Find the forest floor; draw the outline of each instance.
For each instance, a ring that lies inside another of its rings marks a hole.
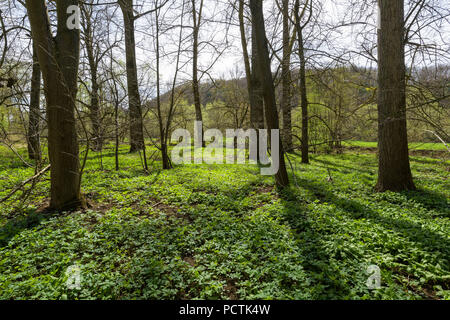
[[[375,153],[350,150],[342,154],[312,155],[311,165],[301,165],[299,156],[290,154],[292,188],[278,194],[272,178],[259,175],[259,167],[252,165],[186,165],[167,171],[160,170],[160,162],[153,163],[150,174],[143,173],[139,154],[128,154],[125,145],[120,152],[121,171],[114,171],[114,154],[110,149],[101,154],[90,153],[83,178],[82,188],[90,206],[87,210],[76,212],[47,212],[43,208],[48,201],[49,185],[48,174],[30,191],[28,186],[0,205],[0,299],[309,299],[450,299],[450,162],[421,156],[411,156],[411,164],[418,191],[398,193],[374,193],[377,165]],[[34,175],[34,169],[27,167],[10,151],[0,148],[0,199],[7,195],[14,186]],[[68,267],[78,265],[81,271],[81,288],[69,290],[66,284]],[[368,289],[368,265],[377,265],[381,271],[381,289]]]

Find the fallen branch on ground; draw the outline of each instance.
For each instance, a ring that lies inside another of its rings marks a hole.
[[[36,180],[37,179],[49,170],[51,166],[49,165],[42,170],[32,177],[25,180],[18,185],[5,197],[0,200],[0,204],[1,203],[7,200],[26,185],[31,182]]]
[[[445,147],[447,150],[448,151],[450,152],[450,148],[449,147],[446,143],[439,135],[434,132],[430,130],[426,130],[424,131],[429,132],[436,136],[442,143]]]

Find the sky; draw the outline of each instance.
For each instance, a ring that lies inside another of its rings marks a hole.
[[[235,13],[232,26],[227,29],[224,23],[232,13],[229,4],[230,0],[205,0],[204,19],[213,20],[214,23],[207,22],[202,27],[200,37],[201,44],[200,57],[200,70],[203,75],[202,80],[207,80],[210,76],[214,78],[227,78],[244,76],[244,68],[239,29]],[[360,19],[368,23],[367,25],[355,24],[340,27],[326,33],[326,37],[318,36],[319,29],[313,29],[308,35],[307,48],[317,48],[327,51],[333,51],[337,54],[344,51],[353,51],[353,55],[347,54],[351,62],[358,65],[375,67],[377,65],[355,53],[361,51],[361,43],[365,42],[366,48],[374,47],[376,43],[376,33],[377,13],[376,6],[371,5],[363,9]],[[155,76],[155,50],[154,41],[155,27],[155,14],[149,14],[136,22],[137,57],[140,75],[150,74],[150,78]],[[356,3],[360,5],[369,0],[319,0],[323,7],[321,18],[322,22],[330,25],[345,24],[357,15],[357,9],[353,13],[349,8],[349,3]],[[163,57],[161,59],[161,81],[163,85],[172,81],[175,70],[175,55],[170,53],[176,52],[177,47],[179,28],[175,28],[161,36],[161,48]],[[179,75],[179,81],[188,81],[191,77],[191,29],[185,29],[183,36],[183,56],[180,63],[184,66]],[[266,31],[269,37],[273,36],[274,30],[280,35],[281,28],[280,21],[275,23],[277,9],[274,0],[265,0],[264,5],[267,24]],[[440,37],[436,32],[425,35],[429,42],[435,42],[449,50],[450,26],[448,17],[439,29]],[[167,6],[160,11],[167,28],[182,22],[174,16],[179,12],[172,7]],[[14,49],[16,54],[22,52],[29,44],[29,37],[23,34],[15,40],[17,44]],[[136,12],[144,12],[152,8],[154,2],[147,0],[135,0]],[[23,16],[25,11],[19,6],[12,13],[18,17]],[[120,10],[115,10],[117,23],[121,25],[122,17]],[[183,25],[190,25],[192,22],[188,14],[183,20]],[[123,49],[115,52],[117,58],[124,60]],[[319,46],[318,42],[322,37],[329,43],[323,43]],[[449,0],[441,0],[449,9],[450,5]],[[11,3],[10,0],[0,0],[0,4]],[[313,56],[313,50],[308,50],[307,55]],[[105,0],[98,3],[110,3],[110,0]],[[176,5],[180,5],[181,1],[176,1]],[[274,63],[274,71],[278,63]],[[296,61],[295,53],[292,59]],[[205,69],[209,73],[202,73]],[[116,28],[117,32],[123,32]]]
[[[238,21],[233,21],[234,25],[229,28],[225,38],[224,24],[218,24],[214,29],[209,22],[201,30],[201,34],[200,38],[204,40],[213,38],[219,45],[227,46],[225,51],[218,57],[217,53],[207,46],[201,50],[199,59],[200,59],[201,70],[211,68],[209,73],[215,78],[228,78],[235,77],[237,73],[244,77],[244,66],[239,26],[237,24]],[[216,20],[225,20],[227,16],[231,14],[230,6],[219,4],[217,1],[205,0],[205,18],[213,18]],[[330,23],[338,19],[342,19],[345,11],[342,5],[337,5],[335,1],[329,0],[322,0],[325,15],[324,19]],[[141,43],[147,43],[146,49],[148,49],[148,42],[151,41],[146,35],[140,33],[140,29],[148,30],[148,25],[152,23],[148,18],[138,22],[137,30],[137,35]],[[167,71],[162,77],[162,82],[167,82],[172,80],[172,76],[175,70],[172,59],[169,61],[163,60],[161,69]],[[274,0],[264,0],[265,18],[273,20],[275,16],[273,12],[276,9]],[[142,63],[148,62],[149,57],[149,53],[145,50],[138,48],[138,59]],[[355,42],[351,35],[343,34],[340,43],[347,43],[347,46]],[[189,65],[182,76],[190,77],[191,70]],[[274,26],[267,26],[266,31],[269,35],[273,30]],[[279,22],[276,26],[279,33],[281,30],[281,26]],[[189,19],[185,19],[184,23],[190,23]],[[204,79],[208,79],[208,75],[204,75]]]
[[[339,55],[346,51],[347,53],[344,57],[356,65],[375,68],[377,62],[359,54],[362,50],[362,44],[376,58],[378,12],[376,2],[372,0],[319,0],[322,5],[321,22],[331,26],[342,25],[330,31],[326,31],[324,26],[321,30],[327,35],[318,35],[319,30],[315,28],[310,32],[307,48],[324,50]],[[201,40],[214,39],[216,47],[227,43],[227,48],[222,55],[211,68],[210,73],[213,78],[227,78],[234,77],[238,74],[243,74],[244,68],[239,28],[235,19],[234,24],[229,29],[225,40],[224,24],[217,24],[214,28],[210,23],[203,26],[201,33]],[[450,46],[450,19],[447,17],[437,31],[431,29],[421,34],[426,40],[426,45],[435,43],[440,47],[449,51]],[[230,7],[218,1],[205,0],[205,17],[218,21],[226,19],[231,13]],[[266,28],[266,32],[269,38],[275,29],[281,37],[281,21],[273,24],[277,10],[274,0],[264,0],[265,17],[268,21]],[[217,56],[216,52],[211,52],[206,45],[200,54],[201,69],[209,68]],[[174,71],[173,62],[163,59],[163,69],[167,71],[163,76],[163,81],[169,81]],[[148,53],[141,51],[138,58],[143,62],[148,61],[149,57]],[[447,10],[450,10],[450,2],[446,0],[430,0],[429,3],[436,1],[446,5]],[[423,59],[425,64],[434,64],[432,56]],[[188,65],[183,76],[189,79],[191,71]],[[144,20],[140,21],[146,30],[151,21]],[[409,9],[408,3],[413,0],[406,0],[405,15]],[[275,72],[278,63],[275,58],[273,68]],[[355,3],[354,9],[349,9],[349,3]],[[292,59],[295,65],[297,55],[293,54]],[[354,23],[350,25],[350,21],[364,22],[365,24]],[[320,62],[326,63],[328,59],[320,58]],[[407,56],[406,61],[411,63],[411,56]],[[320,38],[324,38],[326,42],[318,43]],[[191,23],[187,18],[184,23]],[[277,41],[280,47],[281,41]],[[450,52],[447,56],[450,60]],[[415,64],[418,61],[416,56]],[[292,6],[294,1],[290,1]],[[308,54],[312,55],[312,50]]]

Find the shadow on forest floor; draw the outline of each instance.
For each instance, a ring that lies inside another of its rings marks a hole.
[[[344,210],[351,218],[356,219],[364,218],[380,225],[388,229],[392,229],[400,233],[416,243],[422,243],[422,246],[432,249],[437,249],[433,245],[439,243],[439,248],[443,244],[450,249],[450,240],[429,230],[423,230],[422,226],[403,219],[384,216],[372,209],[368,206],[357,201],[345,198],[338,197],[332,192],[324,188],[319,184],[305,179],[297,178],[300,186],[313,192],[319,202],[324,202],[331,203]],[[448,208],[448,202],[442,195],[428,191],[404,192],[407,197],[421,203],[429,209]],[[450,272],[450,265],[448,267]]]
[[[407,200],[412,200],[423,205],[426,209],[431,210],[442,210],[442,217],[450,217],[450,206],[449,199],[444,195],[440,193],[428,190],[420,189],[414,191],[407,191],[402,193],[409,199]]]
[[[311,191],[316,201],[321,204],[332,204],[343,211],[345,215],[350,221],[363,219],[367,221],[378,225],[387,230],[391,230],[399,234],[407,240],[413,242],[425,252],[439,252],[446,256],[450,257],[450,242],[448,238],[420,224],[398,217],[394,217],[380,213],[364,203],[344,197],[340,197],[320,184],[320,183],[296,177],[300,188]],[[317,229],[314,217],[308,216],[306,207],[293,191],[283,193],[282,202],[284,209],[284,215],[289,226],[302,241],[298,242],[302,249],[307,250],[308,259],[304,266],[306,271],[310,273],[327,274],[327,264],[317,264],[316,261],[330,261],[331,257],[323,247],[323,239],[328,235],[327,231],[335,229],[331,224],[332,218],[328,221],[321,219],[321,224],[327,224],[325,233],[318,232],[323,228]],[[428,209],[445,211],[444,216],[448,217],[449,203],[443,195],[429,191],[419,191],[404,193],[406,197],[420,203]],[[450,273],[450,265],[441,266],[445,271]],[[330,280],[324,278],[326,286]],[[351,238],[351,242],[360,240]],[[305,246],[305,240],[311,244]],[[395,247],[392,253],[396,257]],[[349,290],[343,287],[338,290]],[[445,288],[449,284],[442,283]],[[307,234],[305,239],[305,231]]]
[[[58,213],[47,211],[39,212],[36,210],[25,210],[24,215],[18,216],[8,220],[7,223],[0,227],[0,248],[7,246],[10,240],[24,230],[31,229],[38,226],[43,222],[55,216]]]

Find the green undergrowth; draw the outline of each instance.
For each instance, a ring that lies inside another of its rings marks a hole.
[[[279,193],[274,187],[273,177],[260,176],[258,167],[253,165],[188,165],[165,171],[160,170],[160,161],[153,162],[149,174],[143,172],[139,154],[128,154],[125,145],[120,152],[121,171],[114,171],[114,153],[110,150],[90,154],[83,178],[83,192],[89,204],[89,209],[77,212],[48,212],[41,209],[48,200],[49,183],[47,174],[32,190],[21,191],[0,205],[0,299],[450,299],[450,206],[449,162],[422,157],[411,157],[411,164],[418,191],[398,193],[373,193],[376,176],[376,154],[313,155],[311,165],[301,165],[299,155],[289,155],[294,173],[290,172],[292,187]],[[34,169],[27,167],[13,155],[0,149],[0,199],[7,195],[14,186],[34,174]],[[81,288],[69,290],[66,284],[68,267],[78,265],[81,270]],[[381,271],[381,289],[367,288],[368,265],[377,265]]]
[[[447,151],[447,150],[446,146],[442,143],[437,143],[411,142],[413,143],[409,143],[409,150],[412,151]],[[377,148],[377,142],[354,141],[348,140],[350,141],[345,141],[342,143],[344,147],[350,147],[371,148]]]

